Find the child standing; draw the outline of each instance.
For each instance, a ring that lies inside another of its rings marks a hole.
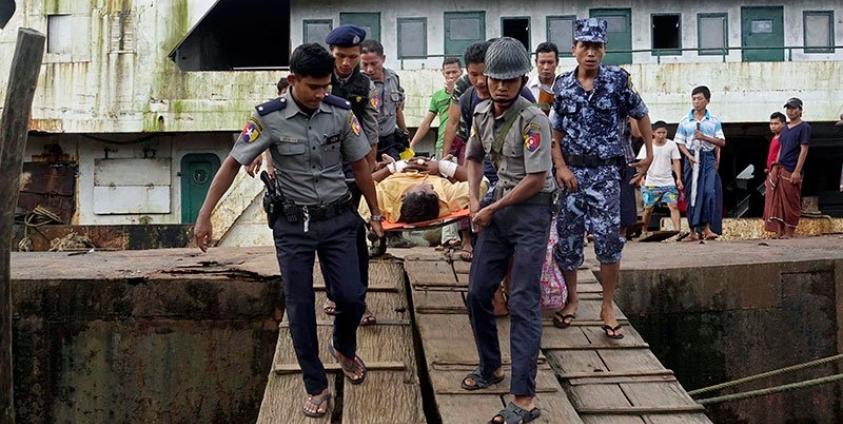
[[[670,211],[670,215],[674,230],[679,231],[680,227],[680,213],[677,206],[679,195],[679,191],[684,189],[681,177],[680,161],[681,157],[677,144],[672,140],[667,139],[667,127],[665,121],[657,121],[653,126],[653,162],[649,168],[642,186],[642,195],[644,206],[644,220],[645,226],[649,226],[653,210],[658,204],[666,204]],[[638,155],[637,159],[644,159],[646,152],[642,148]]]
[[[780,147],[780,142],[779,140],[782,129],[786,122],[786,116],[780,112],[775,112],[770,116],[769,127],[773,135],[770,144],[766,164],[765,173],[769,173],[772,168],[773,163],[775,163],[778,158]]]

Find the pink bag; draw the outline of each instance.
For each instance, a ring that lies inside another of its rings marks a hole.
[[[567,290],[562,273],[556,263],[553,254],[558,238],[555,220],[552,220],[546,251],[545,260],[542,267],[542,271],[540,283],[542,292],[540,304],[543,311],[555,311],[563,308],[567,299]]]

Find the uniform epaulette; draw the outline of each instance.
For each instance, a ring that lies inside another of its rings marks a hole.
[[[351,110],[351,103],[348,101],[338,96],[333,95],[329,94],[323,100],[324,103],[341,108],[347,110]]]
[[[264,116],[270,113],[277,111],[283,110],[286,106],[286,97],[279,97],[277,98],[266,102],[259,105],[255,108],[257,112],[260,116]]]

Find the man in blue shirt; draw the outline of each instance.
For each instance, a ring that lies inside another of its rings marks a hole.
[[[726,142],[720,119],[712,114],[707,108],[711,98],[710,90],[705,86],[698,86],[692,90],[691,96],[693,108],[680,120],[674,139],[686,159],[682,180],[686,182],[685,195],[687,206],[687,217],[691,233],[686,240],[691,241],[697,240],[701,237],[714,240],[717,236],[711,228],[722,220],[722,201],[718,198],[717,149],[725,147]]]
[[[802,120],[803,102],[797,98],[792,98],[784,105],[789,121],[782,129],[780,136],[780,148],[778,158],[771,167],[766,185],[765,202],[765,230],[776,233],[777,238],[792,238],[801,216],[801,188],[803,177],[803,169],[808,153],[811,136],[811,126]]]

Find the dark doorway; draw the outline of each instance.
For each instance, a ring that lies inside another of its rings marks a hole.
[[[673,55],[681,55],[680,49],[682,48],[681,37],[681,17],[677,14],[666,14],[662,15],[652,15],[652,46],[653,50],[662,55],[670,54]]]
[[[526,50],[529,52],[531,51],[530,42],[530,17],[506,17],[501,19],[502,35],[507,37],[511,37],[519,41],[524,45]]]
[[[288,66],[290,51],[290,0],[267,1],[263,0],[219,0],[169,54],[182,71],[221,71],[267,69],[276,69]]]

